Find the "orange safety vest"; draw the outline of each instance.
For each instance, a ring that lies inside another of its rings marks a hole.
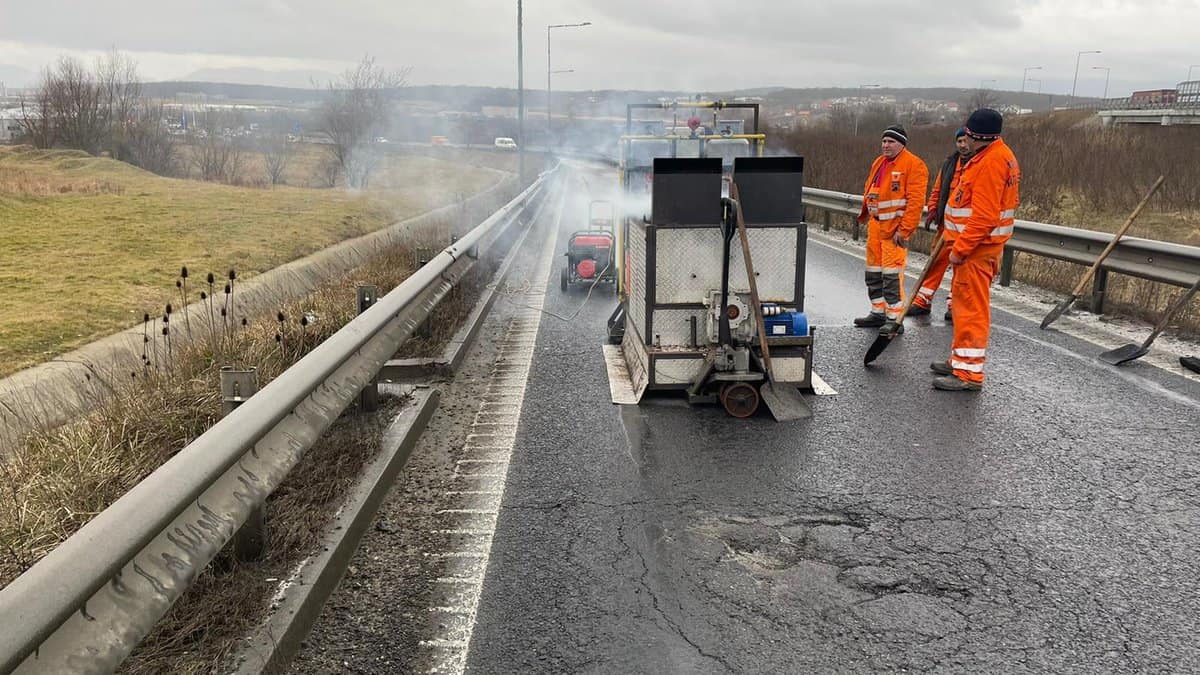
[[[953,252],[965,258],[980,245],[1001,245],[1012,237],[1015,227],[1015,212],[1019,202],[1020,169],[1015,156],[1002,139],[997,139],[971,157],[962,171],[947,207],[945,217],[945,230],[957,233]]]
[[[922,206],[928,181],[928,169],[924,161],[905,148],[894,159],[883,175],[878,175],[887,159],[882,155],[876,158],[869,173],[864,187],[863,202],[860,212],[860,221],[868,215],[881,224],[881,234],[886,238],[890,238],[898,231],[906,238],[914,232],[920,223]]]

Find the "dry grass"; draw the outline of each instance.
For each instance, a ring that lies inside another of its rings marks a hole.
[[[158,177],[122,163],[69,151],[39,151],[24,147],[0,148],[0,203],[0,335],[0,377],[11,373],[137,323],[146,309],[161,307],[175,296],[162,286],[182,265],[197,269],[237,269],[246,278],[326,247],[475,192],[498,180],[493,172],[422,157],[394,158],[385,174],[395,178],[374,191],[358,192],[287,187],[264,190]]]
[[[37,433],[0,463],[0,585],[7,584],[210,426],[219,417],[219,366],[256,367],[262,387],[353,317],[356,286],[374,283],[385,293],[412,274],[420,249],[440,248],[449,231],[466,229],[443,224],[413,235],[409,244],[384,254],[305,298],[280,309],[282,316],[262,316],[223,324],[217,308],[210,317],[218,328],[215,341],[199,330],[197,346],[172,349],[173,357],[161,366],[123,374],[114,394],[99,399],[96,411],[72,425]],[[326,519],[377,447],[382,416],[368,418],[344,417],[308,455],[269,501],[269,558],[261,563],[240,566],[230,561],[206,571],[123,668],[132,673],[211,673],[262,616],[277,585],[266,579],[281,578],[314,547]],[[479,290],[476,282],[474,291],[464,289],[445,301],[434,334],[451,335],[457,326],[449,324],[470,310],[460,306],[465,295]],[[148,348],[166,354],[164,338],[158,337]],[[316,322],[302,327],[297,317],[316,317]]]

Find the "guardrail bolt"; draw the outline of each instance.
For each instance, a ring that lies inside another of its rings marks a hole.
[[[1000,270],[1000,285],[1008,288],[1011,284],[1015,262],[1015,251],[1007,247],[1003,248]]]
[[[359,402],[359,412],[376,412],[378,405],[378,383],[375,377],[360,391]],[[379,293],[377,285],[364,285],[357,288],[358,314],[362,313],[377,302]]]
[[[1090,311],[1095,314],[1102,314],[1108,283],[1108,270],[1101,268],[1097,270],[1093,279]]]
[[[266,553],[267,533],[265,504],[250,511],[245,522],[235,534],[232,544],[235,559],[241,562],[251,562],[263,559]],[[222,399],[222,417],[227,416],[258,391],[256,369],[236,369],[224,365],[220,371],[220,384]]]

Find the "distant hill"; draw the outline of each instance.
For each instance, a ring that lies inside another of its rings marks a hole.
[[[977,90],[960,88],[810,88],[760,87],[733,91],[599,90],[554,92],[556,107],[583,99],[606,103],[612,109],[621,108],[628,102],[691,97],[698,93],[709,99],[721,98],[758,97],[769,107],[794,107],[842,97],[891,95],[902,104],[916,99],[964,102]],[[143,89],[151,96],[166,98],[199,94],[221,99],[299,104],[310,104],[324,99],[324,89],[309,87],[285,87],[255,84],[191,81],[146,83]],[[476,111],[485,106],[511,107],[518,104],[518,92],[512,88],[447,85],[404,86],[397,94],[401,100],[434,102],[453,110]],[[1096,99],[1084,98],[1072,99],[1068,96],[994,90],[993,94],[999,103],[1037,110],[1048,110],[1053,105],[1066,105],[1069,101],[1090,102]],[[545,89],[526,89],[525,103],[530,107],[545,107]]]

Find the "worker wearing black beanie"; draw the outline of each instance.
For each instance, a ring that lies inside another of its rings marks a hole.
[[[881,134],[881,153],[875,160],[865,183],[859,221],[867,226],[866,270],[865,278],[871,309],[867,315],[853,320],[857,327],[882,327],[888,322],[898,320],[903,304],[902,275],[906,264],[907,240],[919,225],[928,179],[928,169],[925,162],[907,149],[908,137],[906,130],[901,125],[890,125]]]

